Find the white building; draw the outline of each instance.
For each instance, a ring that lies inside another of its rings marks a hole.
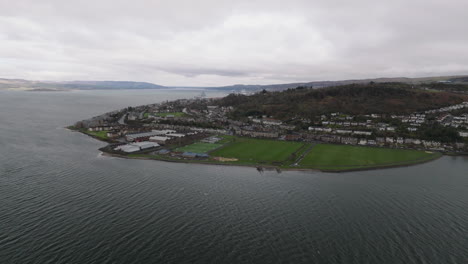
[[[149,141],[158,143],[159,144],[165,144],[166,141],[170,139],[170,137],[162,136],[154,136],[149,138]]]
[[[119,146],[114,149],[115,150],[119,150],[127,153],[131,153],[143,150],[152,148],[157,147],[160,145],[158,144],[153,142],[145,141],[143,142],[133,143]]]

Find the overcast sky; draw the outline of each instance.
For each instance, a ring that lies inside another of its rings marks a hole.
[[[180,0],[126,0],[0,0],[0,78],[19,78],[39,80],[121,80],[146,81],[169,86],[212,86],[236,84],[263,84],[373,77],[422,76],[468,74],[468,0],[346,0],[268,1]]]

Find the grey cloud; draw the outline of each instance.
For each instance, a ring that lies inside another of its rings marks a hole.
[[[27,0],[0,0],[0,77],[9,78],[64,80],[76,79],[89,80],[125,80],[148,81],[166,85],[227,85],[235,83],[257,83],[262,84],[297,81],[332,80],[348,78],[466,74],[468,70],[468,43],[466,10],[468,2],[463,0],[372,1],[368,0],[348,1],[240,1],[213,0],[197,1],[141,1],[103,0],[99,1]]]

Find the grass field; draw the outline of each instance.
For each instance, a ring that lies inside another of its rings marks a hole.
[[[321,144],[317,144],[312,149],[299,164],[302,168],[311,168],[329,170],[343,170],[347,169],[360,168],[384,166],[403,165],[420,162],[425,160],[429,160],[436,157],[441,154],[435,153],[428,153],[423,151],[411,150],[394,149],[365,147],[341,145]]]
[[[108,139],[107,134],[108,131],[88,131],[84,132],[87,133],[87,134],[95,136],[101,139],[105,139],[104,140]]]
[[[218,148],[222,146],[222,144],[218,144],[206,143],[198,142],[192,144],[175,149],[176,151],[185,152],[202,153],[206,153],[214,149]]]
[[[222,139],[216,143],[223,144],[228,143],[233,141],[236,137],[237,136],[225,135],[218,135],[216,136]]]
[[[244,138],[237,137],[232,139],[233,141],[224,147],[212,152],[210,156],[216,156],[228,158],[236,158],[240,161],[237,163],[265,163],[269,164],[274,163],[281,163],[285,161],[296,151],[303,145],[303,143],[297,142],[291,142],[271,140]]]

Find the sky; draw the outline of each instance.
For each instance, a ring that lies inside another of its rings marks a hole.
[[[19,78],[33,80],[112,80],[143,81],[169,86],[216,86],[238,84],[266,84],[385,77],[414,77],[468,74],[468,1],[464,0],[354,0],[260,1],[228,0],[134,0],[130,1],[112,0],[14,0],[0,0],[0,78]]]

